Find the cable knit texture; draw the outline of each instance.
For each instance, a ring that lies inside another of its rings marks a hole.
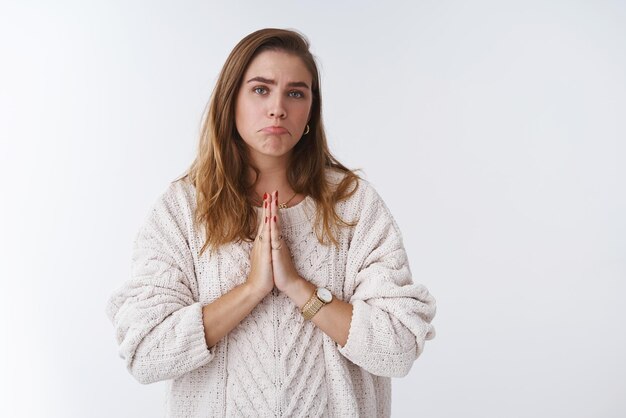
[[[171,184],[157,200],[135,239],[130,280],[114,292],[108,301],[106,312],[114,326],[120,356],[131,374],[142,384],[168,380],[165,410],[168,417],[219,417],[226,416],[301,417],[343,416],[390,417],[391,397],[391,377],[404,377],[424,348],[425,341],[436,336],[431,322],[435,314],[435,300],[424,286],[413,282],[400,231],[388,208],[368,181],[360,180],[357,192],[349,199],[338,204],[338,214],[345,220],[358,220],[357,226],[340,230],[338,247],[319,244],[313,228],[315,204],[309,196],[295,206],[281,210],[283,236],[292,253],[295,266],[301,276],[318,286],[326,287],[337,297],[354,305],[347,343],[342,348],[310,321],[305,321],[294,303],[276,288],[261,301],[243,321],[211,349],[206,346],[202,314],[202,307],[244,282],[250,269],[251,243],[232,243],[198,256],[205,239],[204,228],[194,228],[192,220],[196,202],[194,186],[181,180]],[[337,183],[343,174],[329,170],[328,177]]]

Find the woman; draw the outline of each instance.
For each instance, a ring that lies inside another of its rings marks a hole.
[[[424,286],[413,283],[400,232],[389,210],[371,185],[338,162],[328,151],[321,115],[321,99],[318,70],[305,37],[291,30],[263,29],[246,36],[231,52],[218,79],[203,125],[198,155],[186,175],[172,183],[155,204],[135,241],[131,279],[111,296],[106,311],[114,325],[121,355],[133,376],[143,384],[169,379],[166,407],[169,416],[390,416],[390,377],[406,375],[424,347],[424,343],[436,335],[431,321],[435,313],[435,301]]]

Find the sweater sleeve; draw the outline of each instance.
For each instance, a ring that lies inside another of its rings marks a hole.
[[[371,186],[367,185],[361,216],[355,228],[348,253],[346,272],[347,293],[351,294],[349,301],[353,306],[353,313],[347,341],[343,347],[338,346],[340,353],[357,365],[375,375],[389,377],[402,377],[407,375],[413,363],[423,351],[426,340],[434,339],[435,329],[431,323],[436,311],[435,299],[422,284],[413,283],[407,257],[398,226],[383,201]]]
[[[155,204],[146,222],[139,230],[135,238],[131,266],[131,278],[111,296],[107,303],[106,312],[114,326],[116,339],[119,345],[119,356],[124,359],[128,370],[140,383],[145,384],[177,377],[208,363],[215,353],[206,346],[201,305],[192,291],[196,284],[193,260],[185,235],[184,210],[169,189]]]

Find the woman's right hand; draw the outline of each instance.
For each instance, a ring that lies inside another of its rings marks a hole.
[[[246,285],[250,286],[255,293],[262,297],[271,292],[274,286],[271,251],[270,228],[270,223],[271,195],[265,192],[263,203],[264,208],[257,234],[251,252],[250,260],[251,266],[249,274],[247,278]]]

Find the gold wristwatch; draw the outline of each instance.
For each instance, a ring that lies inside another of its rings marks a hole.
[[[331,302],[333,297],[332,293],[326,288],[319,287],[315,290],[310,298],[307,302],[303,307],[301,311],[302,315],[304,316],[305,320],[309,320],[325,305]]]

